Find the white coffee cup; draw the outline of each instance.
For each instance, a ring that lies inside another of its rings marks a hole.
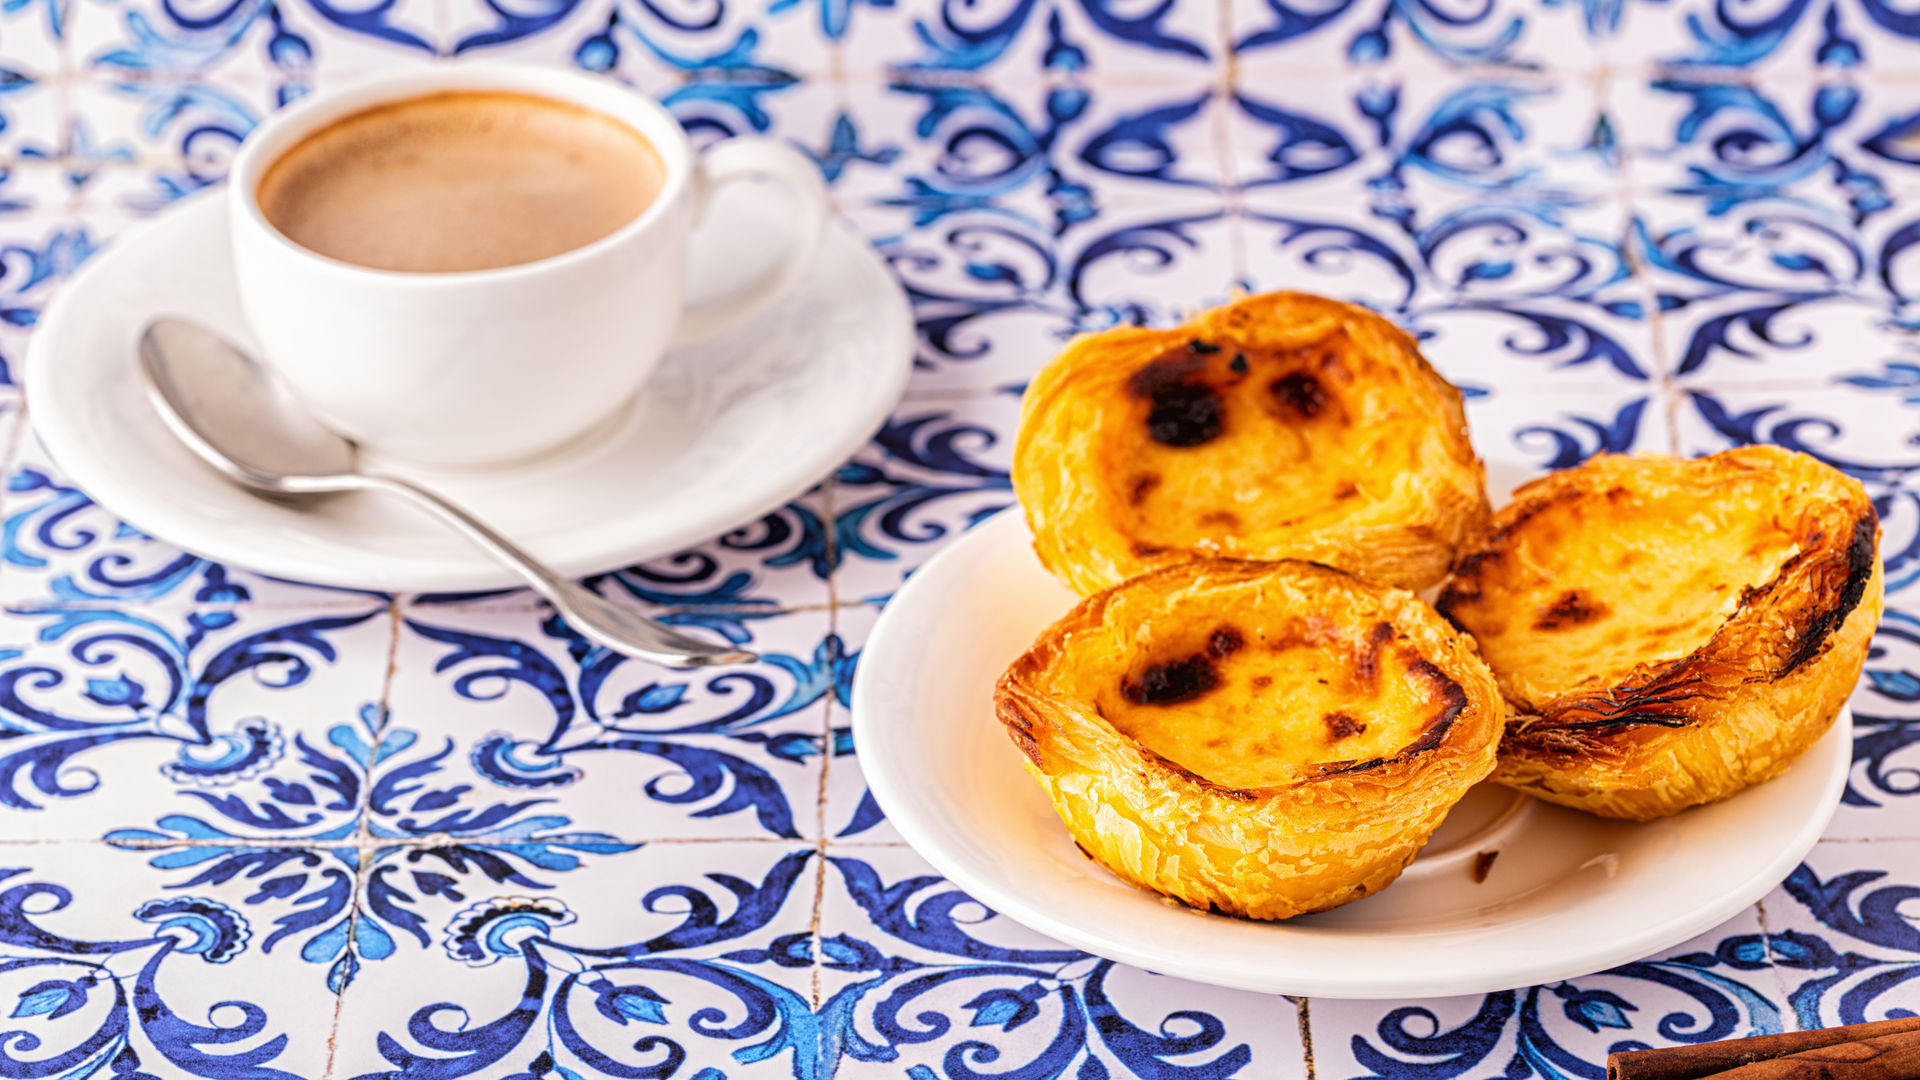
[[[696,156],[679,123],[658,104],[615,83],[560,69],[458,64],[391,77],[302,101],[270,118],[245,141],[231,169],[230,212],[235,263],[243,309],[267,358],[329,424],[380,456],[437,465],[484,466],[532,457],[582,435],[628,406],[666,351],[708,336],[758,311],[808,267],[826,223],[829,207],[818,169],[805,155],[772,139],[737,137]],[[439,273],[398,272],[349,264],[300,247],[270,224],[257,199],[267,167],[305,137],[349,115],[378,105],[430,94],[464,90],[500,90],[547,97],[594,110],[632,127],[659,153],[665,172],[659,195],[638,217],[604,238],[547,259],[493,269]],[[689,308],[683,304],[691,234],[718,186],[740,179],[775,179],[790,190],[796,207],[788,247],[774,269],[734,294]]]

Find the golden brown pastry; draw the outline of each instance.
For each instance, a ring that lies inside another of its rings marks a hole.
[[[1045,566],[1083,596],[1151,569],[1205,556],[1308,559],[1413,590],[1439,583],[1459,548],[1482,527],[1488,514],[1483,468],[1470,446],[1459,392],[1428,366],[1409,336],[1370,311],[1312,295],[1284,292],[1243,299],[1173,330],[1117,329],[1078,339],[1038,374],[1025,398],[1011,476]]]
[[[1752,446],[1694,460],[1659,455],[1605,455],[1522,486],[1444,591],[1438,607],[1454,624],[1474,635],[1516,714],[1506,727],[1496,779],[1544,799],[1611,817],[1646,820],[1723,798],[1779,774],[1826,731],[1857,682],[1883,602],[1877,516],[1860,483],[1810,457],[1771,446]]]
[[[1203,910],[1277,920],[1336,906],[1377,892],[1395,879],[1460,797],[1491,770],[1504,711],[1495,681],[1471,644],[1411,594],[1302,561],[1263,563],[1208,559],[1152,572],[1083,601],[1009,667],[995,690],[998,715],[1081,849],[1120,877]]]

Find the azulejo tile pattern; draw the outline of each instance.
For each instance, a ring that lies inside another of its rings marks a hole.
[[[1920,22],[1882,0],[1498,0],[1466,6],[1395,0],[686,0],[231,0],[17,0],[0,5],[0,956],[0,1074],[37,1077],[909,1077],[1420,1077],[1599,1078],[1607,1050],[1920,1012],[1920,486]],[[869,797],[847,726],[850,678],[879,607],[940,546],[1011,502],[1007,473],[1021,387],[1072,334],[1128,322],[1165,322],[1246,289],[1310,288],[1371,304],[1408,326],[1467,394],[1476,439],[1501,483],[1610,449],[1708,450],[1759,441],[1806,449],[1867,482],[1885,520],[1890,605],[1858,695],[1852,780],[1828,839],[1763,903],[1679,949],[1583,979],[1470,998],[1374,1003],[1265,997],[1184,984],[1060,947],[980,908],[903,847]],[[792,505],[682,554],[596,578],[606,595],[759,649],[759,664],[688,675],[610,656],[571,636],[525,593],[396,597],[275,581],[171,549],[98,508],[36,444],[14,384],[35,319],[64,280],[129,226],[223,177],[235,145],[272,108],[382,70],[480,57],[575,66],[662,97],[702,143],[749,131],[787,138],[817,159],[841,212],[888,260],[912,296],[920,334],[909,396],[867,447]]]

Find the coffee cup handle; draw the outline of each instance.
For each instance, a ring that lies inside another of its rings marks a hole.
[[[683,308],[670,348],[678,348],[704,340],[757,312],[796,283],[811,264],[825,232],[829,212],[828,195],[817,164],[801,152],[772,138],[738,137],[716,145],[701,156],[693,176],[695,210],[703,216],[710,205],[713,192],[731,182],[749,179],[778,181],[792,191],[797,205],[789,246],[777,265],[754,282],[725,296]]]

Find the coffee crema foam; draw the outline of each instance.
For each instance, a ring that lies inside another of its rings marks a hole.
[[[658,195],[665,181],[664,166],[653,146],[626,124],[592,110],[544,97],[501,91],[452,91],[414,97],[351,114],[304,138],[269,166],[255,193],[266,220],[294,243],[328,257],[374,269],[417,272],[475,271],[522,264],[565,253],[607,236],[638,217]]]

